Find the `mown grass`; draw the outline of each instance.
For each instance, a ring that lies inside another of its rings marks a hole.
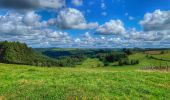
[[[132,70],[121,70],[109,67],[103,68],[78,67],[76,68],[45,68],[47,67],[41,68],[28,66],[0,64],[0,97],[5,99],[14,100],[20,99],[21,100],[25,99],[32,100],[82,100],[80,99],[89,100],[108,100],[113,99],[117,100],[121,99],[124,100],[128,99],[139,100],[137,99],[146,100],[168,100],[170,97],[170,73],[168,72],[153,71],[153,72],[142,71]]]
[[[170,62],[170,51],[164,51],[164,54],[155,55],[151,55],[155,58],[166,60],[169,60]]]
[[[129,55],[129,59],[138,59],[140,63],[137,65],[136,64],[136,68],[149,69],[162,69],[169,70],[170,68],[170,61],[163,61],[166,59],[170,57],[170,55],[169,51],[165,51],[167,52],[165,54],[153,55],[148,55],[151,56],[158,58],[156,59],[155,59],[147,57],[147,55],[142,53],[137,53],[130,56]],[[160,59],[165,59],[163,60],[158,60]]]

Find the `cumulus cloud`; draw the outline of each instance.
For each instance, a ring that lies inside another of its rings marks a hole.
[[[24,14],[24,15],[19,13],[11,12],[7,13],[9,14],[4,15],[0,15],[0,28],[1,26],[0,33],[3,34],[23,34],[28,33],[34,29],[42,27],[46,27],[46,22],[40,22],[40,19],[41,17],[33,11],[30,11]]]
[[[145,14],[144,18],[141,22],[140,20],[140,23],[142,26],[145,32],[146,31],[155,31],[166,30],[170,30],[170,11],[166,11],[156,10],[152,13],[149,13]]]
[[[72,0],[72,4],[76,6],[80,6],[83,5],[83,0]]]
[[[74,43],[80,43],[81,41],[81,39],[80,38],[76,38],[74,41],[76,42]]]
[[[27,43],[30,46],[36,47],[53,46],[59,44],[60,46],[65,44],[65,45],[69,43],[71,40],[71,39],[68,33],[64,32],[60,32],[55,30],[53,30],[47,27],[47,22],[43,21],[41,21],[41,16],[37,14],[37,13],[33,11],[30,11],[26,13],[9,12],[8,13],[4,15],[0,15],[0,41],[6,41],[4,40],[13,41],[18,41]]]
[[[27,36],[23,37],[25,36],[22,36],[19,38],[17,40],[25,42],[29,45],[33,47],[60,47],[66,45],[70,45],[68,44],[72,42],[72,41],[68,33],[64,32],[56,31],[48,29],[41,29],[43,30],[39,30],[39,31],[36,35],[30,36],[32,35]],[[22,39],[27,39],[25,40]]]
[[[33,11],[30,11],[26,13],[22,18],[23,23],[29,26],[39,26],[40,23],[39,22],[41,18],[40,16]]]
[[[126,30],[125,30],[123,22],[120,20],[110,20],[110,21],[105,23],[105,24],[102,25],[97,28],[96,33],[106,35],[111,35],[122,34],[126,32]]]
[[[170,11],[166,11],[156,10],[152,13],[146,13],[143,20],[140,21],[140,25],[144,28],[143,29],[142,31],[137,31],[134,29],[130,31],[129,31],[128,35],[129,39],[131,39],[141,41],[143,42],[146,41],[154,42],[159,41],[165,41],[168,35],[169,37],[170,33]]]
[[[129,13],[125,13],[125,15],[130,21],[135,19],[135,18],[129,15]]]
[[[130,16],[128,16],[129,21],[130,20],[134,20],[134,17]]]
[[[91,36],[89,32],[86,32],[84,35],[84,40],[86,44],[93,43],[95,43],[95,39]]]
[[[40,8],[53,8],[57,9],[63,7],[65,4],[65,0],[0,0],[0,7],[9,8],[24,9]]]
[[[87,23],[84,16],[79,10],[71,8],[66,8],[68,9],[61,10],[58,15],[56,19],[53,19],[49,20],[49,24],[51,25],[55,25],[61,29],[78,29],[82,30],[87,29],[92,29],[97,27],[98,25],[98,23]]]
[[[129,40],[144,41],[158,41],[162,40],[164,35],[162,35],[164,34],[159,32],[153,31],[146,31],[148,32],[140,31],[136,31],[136,29],[131,29],[126,35],[125,37]]]

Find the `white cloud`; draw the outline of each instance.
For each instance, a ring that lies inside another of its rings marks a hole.
[[[61,8],[65,6],[65,0],[45,0],[41,1],[43,0],[38,0],[40,5],[40,7],[47,8],[55,8],[56,9]],[[36,0],[34,0],[34,1],[35,1]]]
[[[43,23],[40,23],[41,16],[37,14],[33,11],[30,11],[26,13],[22,18],[23,23],[29,26],[38,26]]]
[[[98,23],[87,23],[83,14],[78,10],[71,8],[66,8],[68,9],[61,10],[58,15],[57,18],[58,19],[55,19],[49,20],[49,24],[54,25],[56,24],[59,28],[64,29],[78,29],[82,30],[87,29],[92,29],[97,27],[98,25]]]
[[[106,16],[107,16],[107,12],[102,12],[101,15]]]
[[[92,43],[96,42],[95,41],[92,36],[91,36],[89,32],[86,32],[84,35],[84,40],[86,44]]]
[[[151,31],[166,30],[170,30],[170,11],[166,11],[156,10],[152,13],[149,13],[145,14],[144,18],[141,22],[140,20],[140,23],[142,26],[145,32],[146,31]]]
[[[129,13],[125,13],[125,15],[130,21],[135,19],[135,18],[129,15]]]
[[[72,4],[74,4],[76,6],[82,6],[83,4],[83,0],[72,0]]]
[[[126,13],[125,12],[125,16],[128,16],[130,14]]]
[[[24,15],[19,13],[13,12],[9,12],[9,13],[5,15],[1,15],[0,18],[0,28],[1,26],[0,33],[3,34],[25,34],[29,33],[34,30],[36,30],[36,28],[46,27],[46,22],[40,22],[40,19],[41,17],[33,11],[31,11],[24,14]]]
[[[10,8],[25,9],[40,8],[53,8],[58,9],[63,7],[64,5],[65,7],[65,0],[0,0],[0,5],[1,7]]]
[[[128,18],[130,21],[135,19],[133,18],[135,17],[130,16],[128,16]]]
[[[80,38],[76,38],[75,41],[76,43],[80,43],[81,41],[81,39]]]
[[[37,12],[31,11],[26,13],[9,12],[5,15],[0,15],[0,37],[0,41],[8,40],[9,41],[18,41],[27,43],[30,46],[36,47],[53,46],[58,44],[63,45],[69,44],[70,41],[72,41],[68,33],[64,32],[55,31],[50,29],[46,26],[46,22],[42,21],[41,20],[41,16],[36,13]]]
[[[136,31],[136,29],[133,29],[131,30],[127,33],[125,37],[129,40],[145,41],[158,41],[162,40],[162,39],[164,35],[161,33],[159,33],[155,31],[150,31],[146,32],[142,31]]]
[[[96,31],[98,34],[109,35],[122,34],[126,32],[125,27],[124,29],[124,25],[121,20],[109,20],[111,21],[107,22],[104,24],[98,27]]]
[[[107,8],[105,3],[104,0],[101,0],[101,9],[105,10]]]
[[[154,42],[158,41],[160,42],[165,41],[170,34],[170,11],[164,11],[156,10],[152,13],[146,13],[143,20],[141,21],[140,22],[140,23],[143,28],[143,30],[141,31],[137,31],[134,29],[133,29],[127,33],[125,37],[128,37],[128,39],[135,40],[137,40],[143,42],[149,41],[154,43]]]

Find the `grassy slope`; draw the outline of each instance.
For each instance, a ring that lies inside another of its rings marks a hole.
[[[98,65],[103,65],[100,61],[96,59],[88,59],[81,65],[79,65],[75,68],[40,68],[28,66],[10,65],[4,64],[0,64],[0,98],[13,99],[57,99],[61,100],[62,99],[74,99],[78,98],[91,99],[112,99],[110,98],[119,99],[158,99],[162,99],[164,100],[170,98],[170,72],[151,72],[137,71],[141,66],[159,65],[160,61],[156,60],[147,59],[144,54],[140,53],[129,56],[130,59],[140,59],[140,65],[130,66],[118,66],[102,67],[98,67]],[[166,62],[161,62],[162,64]]]
[[[157,60],[153,59],[150,59],[146,58],[146,55],[142,53],[139,53],[135,54],[129,57],[131,59],[139,59],[140,63],[139,65],[136,65],[140,67],[147,66],[157,66],[161,65],[162,66],[166,66],[168,64],[170,67],[170,62]],[[166,53],[166,54],[155,55],[151,55],[158,58],[167,59],[169,57],[170,59],[170,53]]]
[[[157,58],[161,59],[159,58],[166,60],[170,60],[170,51],[165,51],[165,53],[164,54],[156,55],[152,55],[153,57]]]
[[[74,99],[78,98],[91,99],[101,99],[101,100],[114,98],[115,99],[149,99],[147,100],[156,99],[160,99],[164,100],[170,98],[170,73],[156,72],[145,72],[133,70],[123,70],[111,69],[110,67],[106,68],[84,68],[80,67],[76,68],[41,68],[26,66],[0,64],[0,98],[13,99],[40,99],[44,100],[49,99],[56,99],[60,100],[65,99]]]

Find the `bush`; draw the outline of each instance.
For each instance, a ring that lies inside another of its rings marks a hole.
[[[132,53],[134,52],[130,49],[126,49],[125,47],[122,51],[128,55],[134,54]]]
[[[131,60],[131,65],[134,65],[139,64],[139,60]]]
[[[119,66],[128,65],[134,65],[139,64],[139,60],[133,60],[129,61],[128,59],[121,59],[118,63]]]
[[[109,62],[104,62],[104,66],[109,66]]]
[[[162,51],[161,50],[161,54],[164,54],[166,52]]]
[[[123,58],[127,58],[127,54],[123,53],[100,53],[99,55],[98,53],[96,57],[100,59],[98,60],[105,62],[103,63],[108,62],[109,63],[110,62],[114,62],[118,61]]]
[[[119,66],[128,65],[130,64],[128,59],[121,59],[119,62]]]

